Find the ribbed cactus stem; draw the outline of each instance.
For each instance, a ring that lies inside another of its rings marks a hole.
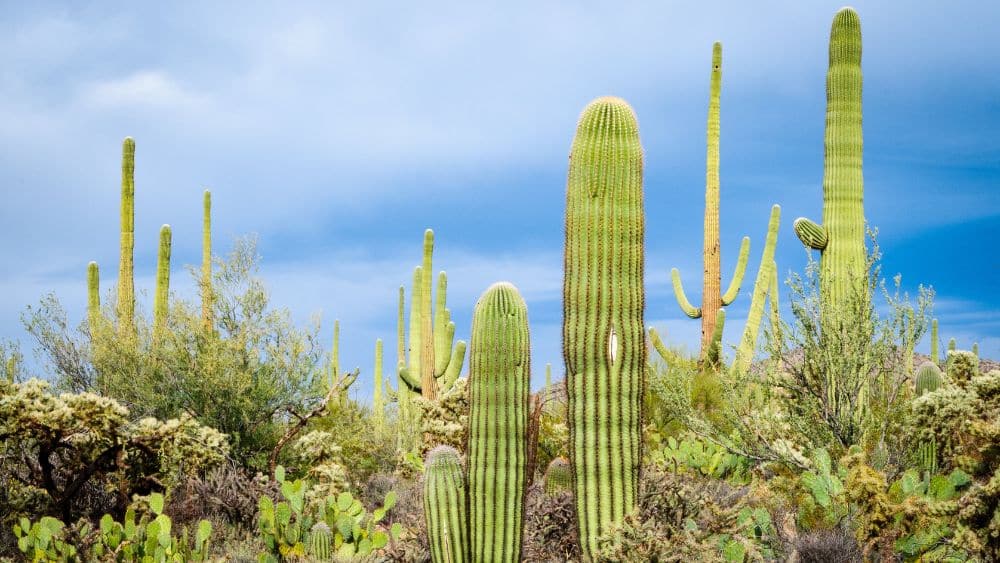
[[[88,265],[87,275],[88,297],[87,304],[88,325],[92,339],[95,335],[96,336],[101,313],[100,306],[99,268],[97,262],[91,261]]]
[[[852,8],[842,8],[835,16],[830,32],[829,65],[826,82],[827,98],[823,187],[823,226],[803,218],[797,219],[794,226],[798,236],[807,247],[821,250],[820,279],[824,313],[828,315],[833,311],[846,312],[850,301],[858,296],[867,297],[867,280],[864,234],[862,151],[863,147],[862,122],[862,82],[861,59],[862,50],[860,20]]]
[[[133,336],[135,332],[134,316],[135,310],[134,279],[134,195],[135,141],[130,137],[126,137],[123,142],[122,150],[120,232],[120,261],[116,310],[118,327],[121,334],[125,336]]]
[[[754,287],[748,318],[741,338],[733,368],[735,373],[746,373],[749,369],[755,353],[760,326],[763,319],[764,309],[769,290],[774,286],[775,268],[775,250],[780,221],[780,213],[781,209],[779,205],[773,205],[771,211],[765,243]]]
[[[706,177],[704,229],[702,307],[694,307],[685,295],[679,272],[676,268],[672,269],[671,274],[675,296],[681,308],[689,317],[702,319],[700,357],[704,359],[711,344],[719,308],[732,303],[738,295],[743,279],[749,253],[750,238],[743,237],[734,275],[725,293],[721,293],[721,257],[719,227],[720,197],[719,149],[720,131],[720,106],[722,59],[722,43],[716,42],[713,46],[712,65],[710,79],[710,97],[707,122]]]
[[[572,474],[569,460],[564,457],[556,457],[551,461],[546,470],[544,477],[544,492],[548,495],[552,496],[564,492],[568,492],[572,490]]]
[[[642,395],[647,357],[644,330],[644,259],[643,158],[636,118],[626,101],[606,96],[590,103],[581,115],[571,150],[568,176],[565,230],[563,348],[566,369],[571,453],[580,543],[584,556],[591,559],[597,555],[597,538],[636,507],[641,458]]]
[[[552,384],[551,377],[552,371],[552,367],[551,363],[547,363],[545,370],[545,380],[544,387],[547,392]]]
[[[214,305],[212,285],[212,256],[211,227],[211,192],[205,189],[203,197],[203,229],[202,252],[201,282],[202,320],[206,330],[211,331],[214,327]]]
[[[768,298],[770,309],[770,321],[773,333],[776,338],[780,338],[781,319],[780,318],[780,301],[778,277],[776,263],[772,259],[770,287]]]
[[[940,366],[939,341],[938,330],[938,321],[936,318],[932,320],[931,327],[930,360],[935,364]]]
[[[429,400],[435,400],[437,395],[435,372],[432,306],[432,281],[433,271],[432,267],[434,238],[434,234],[431,229],[427,229],[424,234],[422,271],[419,298],[420,341],[419,345],[421,349],[419,367],[419,376],[421,383],[421,392],[423,397]]]
[[[473,561],[513,562],[520,560],[523,526],[524,496],[527,479],[528,424],[530,391],[530,345],[526,305],[516,288],[509,283],[499,282],[487,289],[477,302],[473,314],[470,353],[469,399],[470,403],[468,449],[469,461],[468,476],[472,546]]]
[[[957,347],[956,343],[956,339],[953,337],[954,338],[950,338],[948,344],[947,348],[948,352],[952,352],[956,351]]]
[[[456,343],[451,355],[451,359],[444,374],[441,378],[440,385],[442,392],[450,391],[459,377],[462,369],[467,348],[467,342],[460,340]]]
[[[405,373],[401,373],[406,381],[416,393],[420,393],[422,388],[421,373],[422,338],[421,333],[422,328],[421,317],[421,290],[423,278],[421,265],[414,268],[411,292],[411,297],[409,323],[409,333],[408,350],[409,356],[408,365]]]
[[[469,560],[469,523],[468,519],[465,481],[459,453],[451,446],[441,445],[434,448],[428,453],[425,464],[424,487],[424,511],[432,562],[437,563],[463,563]]]
[[[337,386],[340,382],[340,375],[341,377],[339,358],[339,336],[340,330],[339,319],[334,319],[333,332],[331,347],[331,355],[330,364],[328,368],[329,372],[329,382],[330,386]]]
[[[717,311],[717,320],[705,358],[705,364],[714,369],[718,369],[722,367],[724,362],[724,355],[722,339],[725,321],[725,310],[721,308]]]
[[[373,412],[376,428],[381,429],[384,424],[383,382],[383,340],[377,339],[375,345],[375,360],[373,374]]]
[[[434,320],[433,330],[435,367],[434,371],[435,377],[441,377],[447,369],[452,355],[452,343],[454,338],[455,324],[451,322],[450,313],[446,306],[447,284],[447,277],[446,272],[442,271],[438,274],[437,289],[435,297]]]
[[[163,225],[160,230],[154,307],[154,341],[159,341],[166,326],[167,322],[170,275],[171,243],[172,236],[170,225]]]
[[[326,523],[321,521],[313,525],[310,531],[309,546],[310,544],[310,553],[316,561],[324,561],[329,560],[332,556],[332,532],[330,528]]]
[[[677,354],[667,348],[657,330],[652,325],[648,329],[649,340],[652,345],[654,350],[658,353],[663,361],[668,365],[673,365],[683,362],[678,358]]]
[[[972,354],[976,356],[978,359],[979,355],[979,350],[978,343],[973,343],[971,350]]]
[[[940,388],[943,380],[942,372],[935,363],[927,361],[920,365],[917,370],[915,377],[915,395],[918,397],[928,392],[933,392]]]
[[[409,408],[409,391],[400,372],[405,369],[406,353],[404,312],[405,302],[405,287],[400,285],[398,295],[397,336],[397,400],[400,418],[403,420],[407,419]]]

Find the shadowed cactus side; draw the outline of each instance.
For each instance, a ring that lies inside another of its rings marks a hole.
[[[461,563],[469,561],[469,536],[465,482],[459,453],[451,446],[437,446],[428,453],[425,465],[423,504],[432,561],[436,563]]]
[[[550,463],[544,475],[544,490],[546,494],[551,496],[564,492],[570,492],[572,489],[572,474],[569,460],[563,457],[556,457]]]
[[[731,304],[738,295],[744,276],[750,248],[750,240],[748,236],[742,239],[736,268],[730,284],[725,293],[720,293],[721,281],[719,221],[720,193],[719,166],[720,108],[722,52],[721,43],[717,42],[713,45],[712,67],[710,81],[710,99],[707,122],[706,179],[704,226],[702,307],[694,307],[685,296],[678,268],[672,268],[671,275],[675,297],[681,308],[688,317],[702,320],[700,358],[704,361],[713,343],[717,314],[721,307]]]
[[[819,225],[805,218],[796,219],[794,229],[804,246],[821,251],[820,272],[821,296],[824,314],[848,310],[850,300],[867,291],[867,266],[864,240],[865,224],[863,207],[862,134],[862,77],[861,62],[862,46],[860,20],[853,8],[844,8],[836,13],[831,29],[829,47],[829,64],[826,80],[827,101],[824,146],[823,207],[823,224]]]
[[[509,283],[499,282],[487,289],[477,302],[473,314],[470,352],[469,393],[468,479],[470,506],[471,553],[474,561],[518,561],[521,553],[523,528],[524,494],[527,481],[529,404],[530,396],[530,345],[526,304],[516,288]]]
[[[644,324],[644,273],[643,155],[636,118],[630,106],[620,98],[604,97],[591,102],[582,112],[572,145],[568,172],[565,226],[563,305],[563,351],[567,378],[569,441],[580,543],[585,558],[592,559],[598,554],[597,539],[636,507],[641,460],[642,394],[647,358]]]
[[[765,301],[768,297],[769,292],[774,288],[775,294],[771,301],[776,303],[776,265],[774,259],[777,238],[780,222],[780,215],[781,209],[779,205],[773,205],[771,211],[763,253],[754,286],[750,309],[746,323],[737,352],[733,368],[736,373],[744,373],[749,370],[755,353],[760,325],[763,319]]]
[[[126,137],[123,142],[122,152],[120,230],[120,258],[116,310],[118,327],[121,335],[130,337],[135,335],[134,252],[134,171],[135,141],[130,137]]]

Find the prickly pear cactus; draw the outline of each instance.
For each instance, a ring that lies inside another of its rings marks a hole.
[[[597,540],[608,528],[620,522],[636,507],[641,458],[642,393],[647,357],[644,329],[644,251],[643,156],[635,114],[624,100],[606,96],[590,103],[581,115],[572,147],[568,174],[565,230],[563,351],[566,368],[571,458],[581,548],[585,557],[592,559],[598,554]]]

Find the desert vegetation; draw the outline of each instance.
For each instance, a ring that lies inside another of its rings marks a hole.
[[[532,393],[530,309],[516,286],[500,280],[484,290],[473,311],[469,343],[458,339],[447,301],[448,276],[434,271],[434,232],[428,228],[411,282],[398,288],[396,343],[375,341],[373,374],[341,367],[338,324],[329,350],[318,339],[319,325],[296,326],[287,310],[273,304],[259,274],[255,238],[239,238],[224,257],[213,253],[211,194],[203,194],[203,263],[190,271],[200,288],[194,301],[171,293],[171,227],[160,231],[155,295],[148,315],[134,289],[135,140],[126,137],[122,149],[120,256],[117,288],[102,290],[99,264],[86,269],[87,317],[70,320],[54,293],[27,309],[23,318],[47,372],[30,374],[17,344],[0,346],[0,557],[15,561],[474,561],[1000,561],[1000,370],[997,363],[951,344],[943,354],[929,287],[909,296],[880,269],[880,250],[863,209],[861,23],[854,9],[836,12],[829,37],[822,221],[794,220],[793,231],[813,256],[805,270],[780,280],[774,253],[782,218],[778,203],[772,209],[752,290],[749,317],[734,351],[721,343],[727,305],[739,298],[752,244],[745,237],[728,289],[720,289],[719,154],[722,45],[712,48],[708,105],[702,304],[693,306],[674,268],[673,289],[682,312],[701,323],[700,349],[689,355],[646,324],[645,220],[642,147],[636,113],[622,98],[599,97],[583,109],[571,146],[566,190],[561,369],[546,369],[544,386]],[[348,390],[364,377],[373,385],[372,404],[352,398]],[[783,317],[777,302],[782,285],[792,315]],[[931,341],[930,357],[914,352],[925,336]]]

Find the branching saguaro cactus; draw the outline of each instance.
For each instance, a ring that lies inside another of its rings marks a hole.
[[[794,224],[795,233],[807,247],[821,251],[820,280],[824,312],[848,310],[849,300],[867,293],[867,268],[864,242],[865,222],[863,209],[862,134],[862,112],[861,29],[858,14],[851,8],[842,8],[835,16],[830,33],[829,66],[826,80],[827,102],[824,147],[823,208],[823,224],[819,225],[805,218],[798,218]]]
[[[581,548],[586,558],[596,557],[598,536],[636,507],[641,458],[641,407],[647,355],[644,334],[644,276],[643,157],[636,118],[630,106],[620,98],[604,97],[591,102],[581,115],[571,149],[567,186],[563,303],[563,351],[566,368],[571,458]]]
[[[469,560],[469,536],[465,482],[459,453],[453,447],[442,445],[434,448],[428,453],[425,465],[424,486],[424,511],[432,561],[436,563],[463,563]]]
[[[776,273],[774,256],[780,221],[780,213],[781,209],[779,205],[773,205],[771,211],[763,253],[755,282],[751,304],[746,323],[733,367],[734,373],[744,373],[748,371],[752,362],[756,348],[760,325],[763,318],[765,302],[771,289],[775,284]]]
[[[120,260],[116,310],[118,327],[121,335],[129,337],[135,335],[134,252],[134,195],[135,141],[130,137],[126,137],[123,142],[122,155],[120,229]]]
[[[171,227],[165,224],[160,228],[154,308],[154,316],[153,329],[154,341],[158,342],[162,338],[162,334],[166,327],[167,321],[169,294],[171,249],[172,237]]]
[[[712,68],[710,83],[710,98],[707,127],[707,162],[705,200],[702,307],[694,307],[685,295],[678,268],[673,268],[671,274],[674,292],[678,303],[686,315],[693,319],[701,318],[701,360],[705,359],[715,327],[718,310],[723,306],[731,304],[738,295],[745,271],[750,247],[750,240],[747,236],[742,239],[736,270],[728,288],[725,293],[721,293],[719,217],[720,197],[719,164],[720,108],[722,44],[717,42],[713,46]]]
[[[405,384],[409,387],[408,391],[418,392],[427,400],[435,400],[438,394],[451,388],[460,373],[466,350],[466,344],[461,340],[453,347],[455,328],[450,311],[446,306],[447,276],[443,270],[438,276],[435,306],[432,312],[431,274],[433,265],[434,232],[430,229],[426,229],[424,236],[422,265],[415,268],[411,293],[411,303],[409,329],[409,363],[401,358],[398,365],[399,384]],[[401,291],[400,302],[404,299]]]
[[[214,328],[214,304],[212,284],[212,253],[211,230],[211,192],[205,189],[203,197],[203,234],[201,276],[200,286],[202,306],[202,320],[206,330],[211,332]]]
[[[516,288],[509,283],[499,282],[487,289],[476,304],[473,316],[470,357],[470,400],[468,454],[468,474],[472,560],[502,562],[520,560],[523,527],[524,495],[527,480],[528,416],[530,389],[530,346],[526,305]]]

